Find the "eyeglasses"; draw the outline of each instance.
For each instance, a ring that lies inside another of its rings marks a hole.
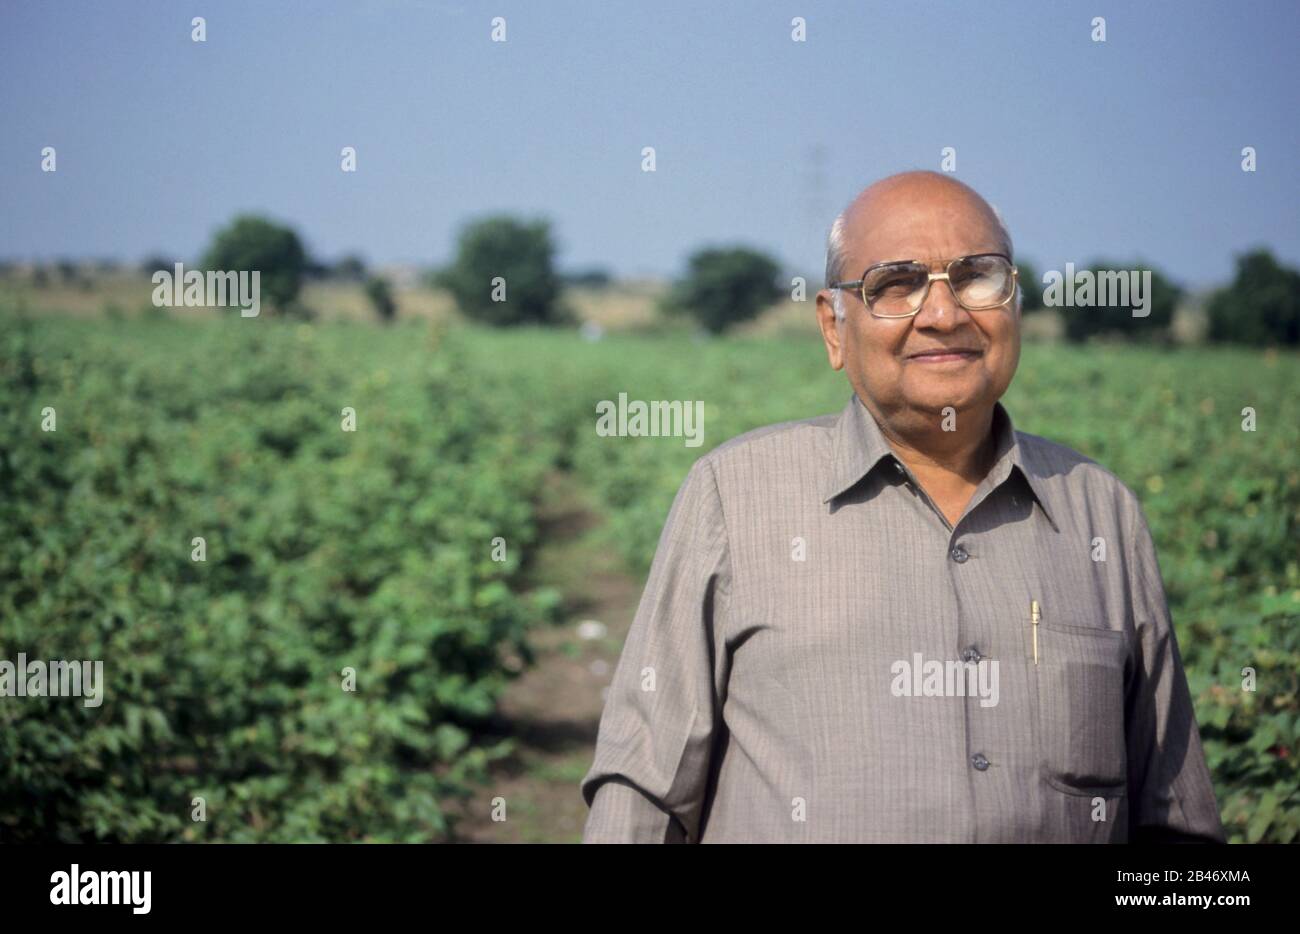
[[[858,281],[833,283],[829,288],[858,290],[869,312],[878,318],[903,318],[915,315],[925,303],[932,281],[939,279],[946,280],[957,302],[967,310],[987,310],[1005,305],[1015,294],[1018,271],[1007,256],[999,253],[986,253],[959,257],[948,262],[943,273],[931,273],[926,264],[916,261],[899,261],[880,263],[869,267]]]

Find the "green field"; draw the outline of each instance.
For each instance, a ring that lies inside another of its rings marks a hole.
[[[468,796],[507,749],[480,731],[540,632],[561,619],[566,579],[538,579],[538,505],[547,479],[561,473],[588,492],[605,520],[596,534],[634,576],[648,568],[668,506],[690,463],[716,444],[756,426],[840,410],[850,391],[813,336],[713,339],[623,334],[588,342],[572,331],[485,331],[434,320],[406,320],[390,328],[343,320],[306,325],[271,318],[23,319],[0,311],[0,657],[103,658],[113,675],[107,700],[94,710],[62,700],[0,705],[0,839],[139,840],[440,840],[449,833],[450,801]],[[1294,841],[1300,823],[1300,356],[1270,352],[1027,344],[1007,404],[1017,427],[1074,447],[1111,469],[1139,495],[1151,523],[1225,824],[1233,841]],[[704,401],[704,445],[691,449],[678,438],[602,438],[594,431],[597,401],[630,398]],[[1258,691],[1241,691],[1244,667],[1258,672]],[[190,820],[196,796],[205,799],[209,820]],[[1257,431],[1242,431],[1243,408],[1255,409]],[[355,670],[356,691],[340,690],[343,669]],[[195,537],[206,540],[206,561],[192,561]],[[57,416],[57,431],[41,431],[47,408]],[[347,408],[355,411],[356,431],[342,430]],[[556,778],[577,788],[571,767]]]

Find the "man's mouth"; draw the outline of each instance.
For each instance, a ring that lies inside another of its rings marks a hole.
[[[927,350],[919,351],[908,355],[906,360],[925,363],[940,363],[973,360],[982,354],[979,350],[968,348],[934,348]]]

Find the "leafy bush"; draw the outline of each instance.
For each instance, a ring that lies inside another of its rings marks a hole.
[[[1131,293],[1127,303],[1085,307],[1063,307],[1059,309],[1064,319],[1066,338],[1071,341],[1079,342],[1098,335],[1108,334],[1134,340],[1150,339],[1167,335],[1182,290],[1157,271],[1140,261],[1128,264],[1097,260],[1089,267],[1099,288],[1094,293],[1094,301],[1099,300],[1100,272],[1120,271],[1127,277],[1129,270],[1143,270],[1143,280],[1147,269],[1151,271],[1150,294],[1145,296],[1148,303],[1148,313],[1141,317],[1134,317],[1133,309],[1136,304]],[[1069,288],[1071,283],[1065,282],[1065,289]]]
[[[1044,310],[1043,295],[1044,286],[1037,268],[1033,263],[1023,259],[1016,259],[1015,263],[1018,269],[1018,283],[1022,296],[1022,312],[1026,314]]]
[[[687,274],[675,283],[665,299],[665,311],[688,314],[710,333],[720,333],[738,323],[749,320],[780,298],[783,292],[777,280],[781,267],[768,255],[744,247],[708,248],[697,251],[690,257]]]
[[[0,703],[0,840],[120,841],[261,841],[436,840],[447,834],[446,801],[463,794],[508,747],[475,739],[508,677],[507,656],[531,657],[525,634],[552,616],[554,594],[519,590],[520,560],[534,538],[531,503],[556,454],[555,444],[505,392],[460,371],[454,340],[432,359],[411,333],[368,343],[362,328],[308,330],[261,320],[254,330],[219,322],[42,323],[29,330],[7,319],[0,354],[0,439],[0,659],[102,659],[107,687],[102,707],[86,709],[79,698],[9,698]],[[45,405],[57,411],[57,432],[39,430]],[[190,820],[195,796],[207,799],[207,822]],[[341,430],[343,406],[357,410],[357,431]],[[506,538],[506,562],[492,561],[491,541]],[[199,536],[206,540],[206,561],[190,560]],[[343,691],[343,670],[355,669],[356,691]]]
[[[259,272],[261,294],[266,302],[282,312],[291,310],[299,293],[307,264],[306,253],[297,235],[292,229],[260,217],[244,215],[235,218],[229,226],[217,232],[202,261],[202,267],[207,270]]]
[[[1238,257],[1235,278],[1230,285],[1213,293],[1207,308],[1209,322],[1208,339],[1215,341],[1260,345],[1275,344],[1294,346],[1300,343],[1300,272],[1292,268],[1281,266],[1268,250],[1258,250]]]
[[[396,303],[392,295],[391,287],[386,279],[380,276],[371,276],[365,280],[364,290],[378,318],[385,323],[390,323],[396,316]]]
[[[530,324],[554,324],[566,321],[569,317],[560,302],[561,285],[553,264],[554,251],[549,223],[542,220],[527,222],[507,216],[495,216],[468,224],[460,233],[456,258],[450,266],[435,275],[434,284],[449,291],[464,314],[474,321],[499,326]]]

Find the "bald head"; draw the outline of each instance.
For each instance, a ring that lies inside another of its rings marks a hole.
[[[818,290],[817,319],[832,368],[845,370],[855,392],[880,425],[888,425],[896,437],[917,437],[936,449],[949,441],[939,419],[945,411],[960,413],[987,430],[993,408],[1014,375],[1019,359],[1021,310],[1018,290],[997,304],[968,308],[957,296],[964,287],[948,280],[936,288],[918,285],[919,277],[894,280],[894,287],[906,287],[911,314],[874,314],[862,291],[843,288]],[[997,252],[1011,258],[1011,240],[997,212],[974,190],[948,175],[922,171],[892,175],[863,190],[835,221],[830,239],[827,268],[828,282],[854,281],[871,266],[893,262],[913,262],[929,269],[931,282],[957,258]],[[987,283],[990,298],[1001,296],[1017,276],[1012,270],[1010,279]],[[960,282],[971,282],[968,268]],[[877,292],[888,287],[876,281]]]
[[[887,177],[864,189],[835,220],[831,228],[827,246],[826,284],[851,279],[873,262],[897,259],[928,259],[919,255],[874,257],[872,241],[888,227],[888,242],[907,242],[908,227],[919,229],[935,222],[968,231],[983,228],[977,235],[988,241],[991,249],[1001,250],[1014,259],[1011,237],[996,210],[970,187],[946,174],[930,171],[909,171]],[[841,292],[834,292],[835,309],[842,315]],[[857,262],[850,268],[850,261],[856,258]]]

